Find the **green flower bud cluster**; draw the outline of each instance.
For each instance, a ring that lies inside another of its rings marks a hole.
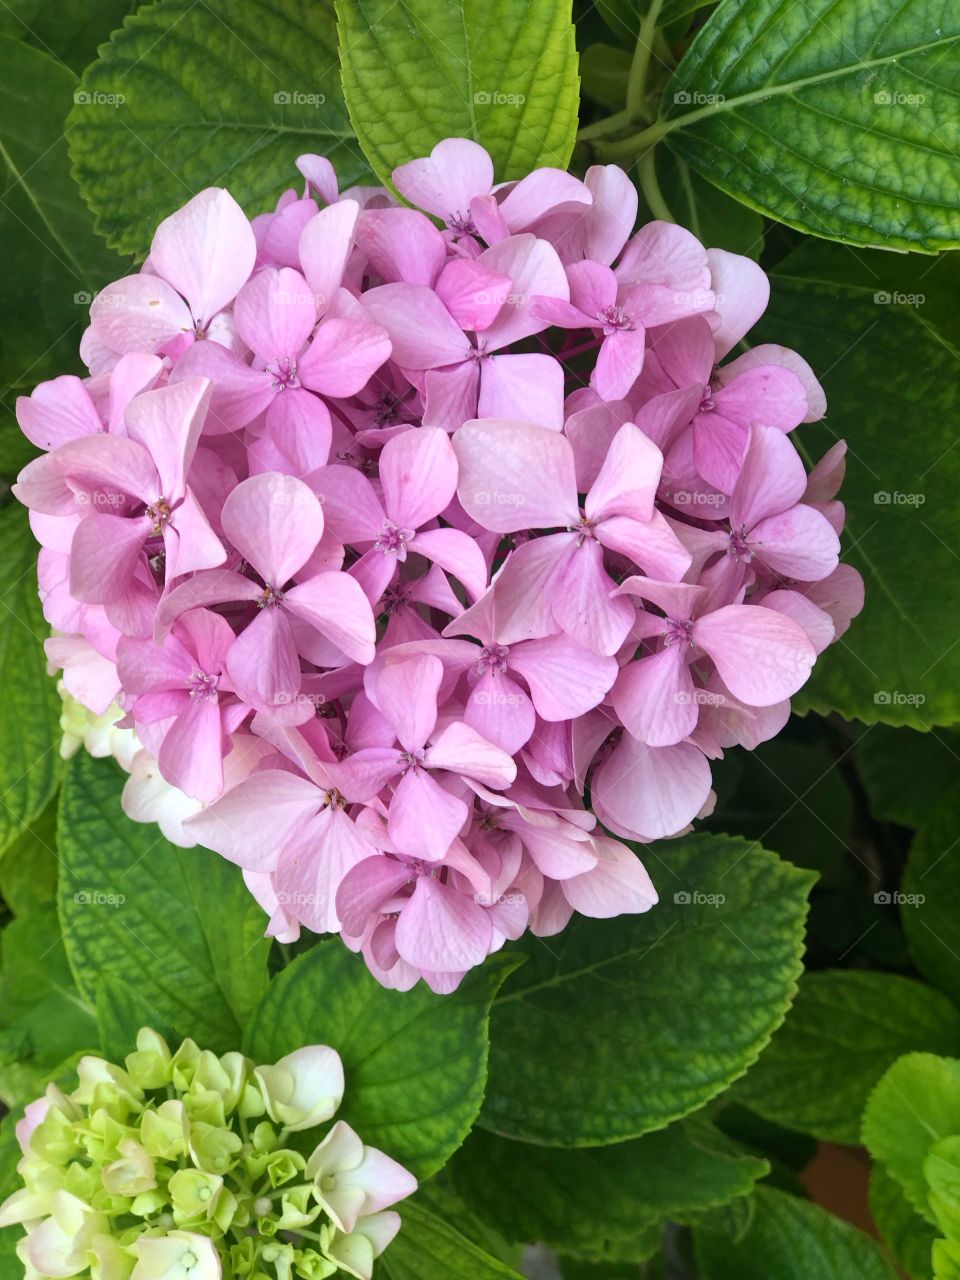
[[[20,1222],[27,1231],[17,1248],[28,1280],[77,1276],[100,1280],[316,1280],[341,1275],[370,1280],[375,1260],[400,1228],[399,1215],[385,1210],[417,1187],[412,1175],[383,1153],[365,1146],[349,1126],[339,1120],[308,1156],[309,1146],[294,1136],[330,1121],[343,1099],[344,1077],[339,1055],[327,1046],[307,1046],[268,1066],[257,1067],[238,1052],[218,1056],[186,1039],[174,1053],[158,1033],[144,1028],[123,1067],[89,1056],[78,1063],[79,1086],[69,1095],[50,1084],[44,1097],[29,1105],[16,1133],[24,1154],[18,1166],[24,1186],[0,1206],[0,1226]]]

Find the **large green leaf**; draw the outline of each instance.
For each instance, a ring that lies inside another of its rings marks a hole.
[[[575,141],[579,83],[570,0],[540,0],[535,6],[520,0],[405,0],[338,0],[343,82],[351,120],[368,160],[384,182],[397,165],[429,153],[435,143],[452,135],[471,138],[485,146],[493,158],[498,181],[521,178],[536,166],[566,167]]]
[[[60,703],[54,681],[47,675],[43,641],[50,631],[41,613],[36,576],[37,550],[25,511],[14,503],[0,511],[0,559],[4,579],[0,591],[0,854],[39,817],[56,790],[61,770],[58,750]]]
[[[960,175],[951,142],[960,127],[960,10],[939,0],[808,0],[798,5],[779,0],[723,0],[686,54],[664,92],[658,133],[666,133],[672,148],[718,186],[761,212],[810,234],[853,243],[932,251],[960,244]]]
[[[956,501],[960,470],[954,425],[957,356],[948,338],[924,318],[924,305],[909,305],[907,299],[931,298],[951,281],[950,269],[936,265],[910,295],[897,286],[902,266],[882,267],[883,260],[899,261],[892,255],[872,255],[873,285],[849,281],[848,252],[835,246],[809,246],[791,255],[774,273],[770,306],[750,341],[776,341],[800,350],[821,378],[827,394],[828,416],[824,422],[801,427],[794,437],[809,459],[819,457],[840,438],[848,440],[847,472],[842,497],[848,511],[844,558],[861,570],[866,584],[866,607],[844,638],[820,657],[809,683],[796,698],[796,706],[861,719],[923,728],[960,719],[960,647],[955,643],[960,617],[944,584],[953,581],[958,566],[954,548],[960,541],[960,508]]]
[[[0,1095],[8,1104],[27,1102],[43,1092],[47,1079],[62,1062],[82,1050],[96,1049],[99,1042],[93,1009],[79,995],[67,963],[55,909],[48,907],[19,917],[5,927],[2,936],[2,975],[0,979]]]
[[[892,1254],[913,1280],[932,1280],[932,1268],[931,1251],[933,1242],[939,1233],[911,1207],[899,1185],[880,1165],[874,1165],[870,1173],[869,1202],[871,1216]]]
[[[64,120],[73,105],[76,78],[68,68],[47,53],[0,34],[0,239],[4,248],[4,282],[6,301],[0,346],[0,391],[5,402],[13,391],[27,388],[41,378],[73,369],[92,294],[105,282],[124,273],[124,264],[93,232],[91,218],[69,176]],[[11,418],[2,423],[4,460],[0,472],[8,475],[28,459],[22,438],[17,442]]]
[[[80,1050],[97,1046],[96,1021],[92,1010],[79,996],[66,960],[55,911],[48,908],[9,922],[2,932],[2,976],[0,982],[2,1013],[0,1020],[0,1095],[8,1105],[28,1100],[43,1091],[46,1080],[60,1064]]]
[[[956,784],[960,773],[960,733],[941,730],[928,732],[878,725],[862,736],[856,747],[859,775],[868,794],[871,812],[875,818],[915,828],[924,826],[940,802]]]
[[[807,893],[814,878],[754,844],[721,836],[699,835],[650,847],[643,854],[662,902],[646,915],[607,920],[575,919],[558,939],[523,938],[519,946],[530,958],[495,1004],[492,1025],[491,1077],[483,1117],[484,1126],[515,1137],[567,1148],[619,1142],[662,1127],[704,1105],[750,1066],[784,1017],[800,968]]]
[[[520,1276],[507,1265],[484,1251],[447,1223],[420,1205],[408,1202],[401,1207],[402,1231],[377,1264],[377,1275],[387,1280],[451,1280],[456,1277],[472,1280],[521,1280]]]
[[[160,836],[155,826],[133,823],[120,810],[122,776],[113,762],[78,754],[68,765],[61,798],[59,904],[66,948],[81,994],[94,1004],[103,975],[109,971],[129,984],[162,1025],[218,1052],[239,1048],[242,1026],[250,1009],[266,990],[269,942],[263,937],[264,915],[245,888],[239,869],[205,850],[176,848]]]
[[[678,1222],[751,1193],[755,1181],[770,1171],[767,1162],[744,1153],[706,1124],[681,1121],[660,1132],[608,1147],[571,1151],[512,1141],[476,1130],[452,1163],[453,1177],[466,1199],[512,1240],[545,1243],[563,1252],[592,1257],[605,1248],[623,1248],[645,1223],[655,1228],[669,1218]]]
[[[900,918],[911,956],[920,971],[932,984],[948,994],[955,1001],[960,1002],[960,876],[958,870],[960,847],[957,843],[960,806],[955,772],[952,788],[945,799],[933,810],[919,831],[911,848],[901,888]]]
[[[756,1211],[750,1229],[738,1244],[727,1236],[699,1231],[695,1234],[696,1250],[702,1280],[808,1280],[895,1280],[896,1274],[876,1243],[860,1231],[816,1205],[772,1188],[760,1187],[756,1193]]]
[[[97,45],[108,37],[112,29],[120,25],[124,17],[136,7],[135,0],[98,0],[94,5],[88,0],[59,0],[54,6],[43,0],[5,0],[0,9],[0,32],[43,50],[66,63],[78,75],[96,54]]]
[[[83,99],[70,115],[70,153],[83,196],[97,215],[97,229],[115,246],[144,257],[158,222],[205,186],[227,186],[251,215],[269,207],[284,190],[299,183],[293,161],[302,152],[327,154],[344,183],[354,182],[367,172],[346,116],[337,70],[337,41],[332,6],[327,0],[166,0],[139,9],[111,39],[82,77]]]
[[[960,1014],[946,997],[920,983],[898,975],[863,971],[832,971],[806,974],[801,980],[794,1007],[755,1067],[734,1088],[740,1101],[771,1120],[829,1141],[856,1144],[860,1141],[860,1118],[868,1096],[886,1069],[902,1054],[914,1050],[960,1055]]]
[[[56,905],[58,863],[57,852],[57,797],[55,796],[41,815],[13,841],[0,861],[0,895],[13,914],[19,916],[43,907]]]
[[[960,1060],[913,1052],[901,1058],[888,1070],[872,1094],[863,1117],[862,1138],[874,1159],[884,1165],[904,1192],[914,1209],[934,1221],[929,1209],[923,1165],[930,1149],[939,1139],[960,1134]]]
[[[246,1030],[246,1052],[259,1062],[272,1062],[307,1043],[329,1043],[341,1054],[348,1082],[341,1117],[354,1124],[372,1146],[380,1146],[423,1178],[437,1171],[464,1140],[480,1108],[487,1068],[489,1010],[494,994],[517,960],[499,956],[469,975],[454,995],[436,996],[422,984],[405,993],[384,989],[367,971],[362,960],[334,940],[309,950],[276,977]]]

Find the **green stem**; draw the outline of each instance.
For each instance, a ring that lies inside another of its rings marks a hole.
[[[577,135],[578,141],[587,141],[597,138],[607,137],[617,132],[631,122],[626,109],[581,128]]]
[[[629,75],[627,90],[626,109],[629,120],[648,119],[649,115],[646,104],[647,80],[660,11],[664,0],[651,0],[649,8],[641,23]]]
[[[660,189],[655,170],[655,148],[650,148],[640,159],[637,167],[640,187],[649,209],[656,219],[673,223],[677,222],[666,203]]]
[[[677,118],[667,120],[660,119],[648,127],[626,138],[601,142],[597,147],[598,154],[604,160],[634,159],[638,153],[644,153],[676,126],[678,122]]]

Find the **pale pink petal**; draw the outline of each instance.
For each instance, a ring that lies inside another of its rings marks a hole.
[[[528,682],[537,713],[546,721],[563,721],[582,715],[600,703],[615,681],[618,670],[616,659],[599,655],[578,643],[566,634],[519,643],[510,650],[509,665]]]
[[[640,839],[664,838],[682,831],[700,811],[710,792],[711,773],[708,761],[697,748],[686,742],[660,748],[650,747],[625,734],[619,745],[597,771],[593,779],[591,794],[598,818],[610,829],[627,838]]]
[[[358,319],[328,318],[320,326],[310,344],[297,363],[297,373],[304,386],[321,394],[337,398],[352,396],[361,391],[372,376],[390,357],[391,345],[386,330],[378,324],[370,324]]]
[[[601,546],[596,541],[588,540],[581,545],[574,544],[569,550],[555,581],[552,597],[553,615],[562,628],[577,641],[601,655],[613,655],[623,643],[636,613],[628,600],[612,595],[615,585],[604,570]]]
[[[450,527],[419,532],[407,545],[409,550],[423,556],[437,564],[463,584],[472,600],[477,600],[487,587],[487,567],[483,554],[475,541],[464,532]]]
[[[643,522],[623,516],[613,516],[602,521],[597,527],[597,538],[602,545],[625,555],[653,577],[669,581],[679,581],[688,571],[692,562],[692,557],[661,512],[655,509],[651,520]]]
[[[490,355],[480,366],[480,390],[475,417],[529,421],[558,432],[562,430],[564,417],[564,370],[558,360],[544,353]]]
[[[791,578],[803,582],[813,582],[826,577],[838,567],[839,539],[829,521],[814,508],[799,504],[784,513],[767,518],[755,526],[749,534],[749,546],[770,569],[786,578]]]
[[[691,233],[676,225],[655,220],[642,227],[626,246],[616,271],[620,283],[660,285],[688,295],[707,294],[712,286],[707,252]]]
[[[422,285],[398,283],[380,286],[363,293],[363,306],[371,320],[385,329],[390,336],[393,358],[401,367],[414,370],[435,369],[467,359],[470,354],[470,343],[461,329],[433,290]]]
[[[728,353],[753,326],[764,312],[769,299],[770,285],[765,272],[750,258],[718,249],[709,249],[707,253],[713,289],[716,295],[715,314],[713,319],[716,354],[718,360]]]
[[[370,604],[359,583],[347,574],[339,571],[320,572],[284,593],[284,607],[315,628],[351,660],[365,665],[371,662],[375,654],[375,623]]]
[[[443,769],[472,778],[497,791],[508,786],[516,779],[516,765],[505,751],[489,742],[467,724],[456,720],[446,726],[427,750],[425,760],[427,767]]]
[[[157,275],[170,284],[188,301],[194,318],[201,328],[219,311],[234,299],[252,271],[256,256],[255,236],[243,211],[226,189],[208,187],[159,224],[151,245],[150,262]]]
[[[513,289],[513,283],[509,276],[493,270],[474,259],[455,258],[450,260],[440,273],[435,286],[436,292],[455,321],[463,330],[480,331],[490,326]]]
[[[320,316],[325,314],[342,282],[345,269],[355,240],[360,209],[356,201],[345,199],[333,204],[317,213],[305,223],[299,239],[299,256],[304,275],[313,293],[315,305]]]
[[[225,502],[221,516],[224,533],[231,543],[257,571],[268,585],[280,589],[300,569],[313,551],[323,532],[323,511],[318,499],[305,483],[295,478],[274,472],[253,476],[236,487]]]
[[[637,521],[649,521],[653,515],[656,492],[662,470],[663,460],[660,450],[632,423],[626,422],[618,430],[611,443],[604,463],[586,498],[584,511],[590,520],[600,520],[616,515],[625,515]]]
[[[436,427],[425,427],[418,430],[405,432],[389,441],[380,454],[379,470],[387,516],[402,528],[416,529],[446,509],[456,492],[458,471],[457,458],[446,432]]]
[[[69,588],[75,599],[87,603],[106,603],[120,599],[128,588],[139,564],[144,544],[152,529],[153,522],[148,518],[135,519],[96,513],[81,520],[74,535],[71,552]]]
[[[552,607],[556,577],[565,557],[577,536],[573,534],[560,534],[524,542],[510,554],[494,583],[494,599],[496,624],[495,637],[498,642],[509,645],[515,642],[555,634],[559,625],[554,621]]]
[[[278,269],[270,267],[260,271],[242,287],[234,304],[233,313],[237,329],[242,339],[258,357],[268,364],[297,356],[309,337],[317,321],[317,305],[310,287],[299,272],[287,267]]]
[[[485,911],[472,899],[429,877],[421,876],[417,881],[412,898],[401,913],[397,926],[396,940],[397,948],[403,958],[420,968],[442,972],[468,969],[483,962],[490,946],[492,925]]]
[[[579,516],[573,453],[567,439],[548,428],[529,423],[498,420],[479,420],[465,424],[452,439],[460,466],[459,499],[467,513],[482,526],[499,533],[577,523]]]
[[[618,841],[604,837],[596,837],[594,844],[598,857],[598,864],[592,871],[562,881],[563,893],[574,909],[583,915],[594,918],[612,918],[620,915],[646,912],[658,902],[658,895],[641,861],[632,850]]]
[[[340,808],[330,805],[295,833],[277,871],[277,888],[297,902],[297,914],[302,923],[317,933],[336,932],[341,927],[336,908],[336,893],[345,876],[351,869],[376,853],[374,846],[361,832],[354,821]]]
[[[409,865],[392,858],[378,856],[365,859],[346,873],[336,893],[335,907],[345,933],[357,938],[363,934],[371,917],[379,913],[381,905],[394,897],[401,888],[408,884],[415,874]]]
[[[791,696],[807,681],[817,654],[800,624],[783,614],[759,606],[732,604],[704,615],[693,624],[694,642],[712,658],[725,685],[741,701],[750,706],[770,706]]]
[[[291,631],[290,622],[283,610],[273,607],[265,607],[235,641],[227,658],[227,669],[232,683],[243,700],[262,710],[289,707],[300,689],[301,679],[300,662]]]
[[[615,400],[626,396],[642,371],[646,348],[645,330],[640,328],[616,331],[606,338],[601,347],[591,382],[604,400]]]
[[[108,431],[121,434],[124,429],[124,416],[127,407],[134,397],[154,386],[163,371],[163,361],[157,356],[137,352],[124,355],[111,372],[109,383],[109,414]]]
[[[444,857],[467,820],[468,810],[464,802],[447,791],[423,768],[411,768],[399,779],[390,802],[388,824],[390,839],[397,851],[426,861],[438,861]]]
[[[86,388],[80,379],[72,375],[65,375],[39,384],[28,397],[22,395],[16,399],[16,413],[18,424],[28,440],[38,448],[48,451],[70,440],[103,431],[103,425]]]
[[[125,418],[128,436],[143,445],[153,459],[160,477],[163,495],[170,501],[183,495],[185,476],[194,458],[210,400],[211,386],[207,379],[197,378],[145,392],[131,400],[126,409]]]
[[[440,427],[449,432],[455,432],[465,421],[475,418],[478,413],[478,391],[480,383],[480,362],[466,359],[463,363],[440,369],[428,370],[424,377],[424,402],[423,425]]]
[[[271,456],[279,465],[258,467],[257,470],[284,470],[301,478],[328,463],[332,438],[332,426],[329,411],[323,401],[306,389],[288,388],[274,398],[267,412],[264,436],[250,445],[251,467],[258,456],[266,459],[265,449],[269,448]]]
[[[376,678],[373,690],[375,704],[392,727],[405,751],[414,752],[423,748],[436,727],[438,694],[444,673],[443,665],[439,658],[430,654],[418,653],[399,661],[387,661]]]
[[[635,225],[638,207],[638,194],[635,186],[623,169],[616,165],[597,165],[587,169],[584,180],[593,197],[592,206],[578,225],[575,235],[581,238],[583,257],[610,266],[622,250]]]
[[[764,518],[786,511],[802,498],[807,484],[806,472],[798,453],[789,438],[775,428],[755,426],[751,429],[749,442],[733,496],[731,511],[731,525],[735,528],[742,526],[748,529]]]
[[[569,299],[569,287],[565,271],[555,249],[548,242],[529,235],[515,235],[484,251],[480,259],[484,266],[511,279],[513,288],[496,319],[483,334],[486,351],[494,351],[541,331],[546,325],[535,313],[532,299],[539,295]]]
[[[357,469],[340,465],[328,465],[308,476],[308,482],[323,504],[325,525],[344,543],[362,543],[372,541],[383,528],[386,516],[370,480]]]
[[[173,340],[193,331],[194,322],[189,309],[174,289],[157,275],[139,274],[125,277],[108,285],[96,295],[91,306],[91,327],[96,338],[111,350],[120,353],[157,351]]]
[[[166,556],[165,565],[166,582],[170,583],[177,577],[190,572],[214,568],[226,561],[227,555],[221,542],[214,532],[200,504],[193,493],[188,488],[183,498],[163,527],[163,537]]]
[[[486,741],[495,745],[509,755],[515,755],[531,736],[536,726],[536,713],[530,698],[516,682],[506,675],[487,671],[472,689],[465,708],[464,721]]]
[[[361,252],[365,253],[373,270],[385,283],[406,283],[433,286],[446,260],[446,244],[441,234],[429,219],[413,208],[366,209],[360,218],[357,240]]]
[[[464,221],[469,214],[471,198],[488,194],[493,184],[493,164],[488,153],[479,144],[464,138],[448,138],[436,144],[429,157],[414,160],[395,169],[392,175],[394,186],[410,202],[448,223],[458,219]]]
[[[237,356],[219,344],[208,339],[194,344],[183,353],[171,372],[169,381],[172,386],[187,379],[208,378],[212,383],[212,396],[204,428],[205,435],[222,435],[246,426],[266,410],[278,393],[273,374],[253,369]]]
[[[696,727],[699,711],[695,691],[683,647],[675,645],[630,663],[622,669],[611,696],[611,702],[622,724],[633,737],[653,747],[670,746],[685,739]]]
[[[158,767],[166,780],[192,798],[204,801],[213,801],[223,792],[223,734],[220,709],[216,702],[200,699],[190,702],[182,714],[178,715],[165,735],[158,757]]]
[[[791,618],[802,627],[818,655],[826,649],[836,638],[836,627],[830,614],[816,604],[811,599],[797,591],[782,589],[764,595],[761,602],[763,607],[769,610],[775,610]]]
[[[547,215],[560,211],[575,211],[592,203],[592,195],[589,189],[581,180],[561,169],[544,166],[534,170],[515,184],[500,202],[500,211],[511,232],[516,233],[525,231]]]

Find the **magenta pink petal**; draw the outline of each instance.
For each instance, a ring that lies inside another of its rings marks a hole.
[[[388,825],[389,836],[398,852],[426,861],[438,861],[444,857],[465,823],[469,812],[464,802],[444,789],[427,771],[421,768],[411,768],[400,778],[390,802]]]
[[[190,310],[174,288],[156,275],[140,274],[125,277],[108,285],[96,295],[91,306],[91,325],[96,338],[112,351],[122,354],[128,352],[155,352],[174,339],[193,331],[194,323]]]
[[[564,417],[564,374],[562,365],[554,358],[544,353],[492,355],[480,365],[480,390],[475,417],[526,420],[558,432],[562,430]]]
[[[232,544],[257,571],[268,586],[281,589],[299,570],[313,551],[323,532],[323,512],[320,502],[306,484],[296,478],[273,472],[253,476],[236,487],[225,502],[221,516],[224,533]]]
[[[347,574],[338,571],[320,572],[284,593],[284,606],[297,616],[310,624],[352,661],[368,664],[374,659],[376,628],[370,604],[360,585]]]
[[[288,267],[262,269],[246,283],[236,298],[233,313],[238,333],[254,353],[269,366],[297,356],[309,337],[317,321],[317,304],[310,286],[299,272]]]
[[[531,528],[546,528],[578,522],[579,514],[573,454],[567,439],[548,428],[522,422],[487,420],[466,423],[454,436],[453,444],[460,466],[458,496],[466,512],[484,527],[502,533]]]
[[[473,899],[429,877],[420,876],[417,880],[412,898],[401,914],[397,925],[396,942],[400,956],[418,968],[444,972],[464,970],[482,962],[489,948],[492,934],[492,925],[486,913]]]
[[[436,427],[425,427],[394,437],[384,446],[380,456],[379,472],[384,496],[384,503],[388,518],[403,528],[416,529],[445,510],[456,493],[458,470],[457,458],[446,432]]]
[[[470,355],[470,344],[464,333],[433,290],[423,285],[397,283],[384,285],[367,291],[363,296],[364,308],[371,320],[385,329],[391,339],[393,359],[403,368],[417,370],[433,369],[460,362]]]
[[[288,618],[282,608],[265,607],[237,638],[227,656],[227,669],[234,687],[243,700],[262,711],[289,706],[299,692],[301,684],[301,669]]]
[[[516,779],[516,764],[504,750],[488,741],[466,723],[454,720],[442,730],[427,751],[425,759],[428,767],[442,769],[474,779],[496,790],[504,789]]]
[[[322,322],[310,344],[297,363],[297,373],[304,386],[323,395],[340,398],[354,395],[364,387],[370,378],[390,357],[391,345],[386,330],[378,324],[371,324],[359,319],[328,318]]]
[[[597,816],[608,828],[629,839],[658,839],[682,831],[701,810],[710,792],[711,776],[708,761],[695,746],[685,742],[661,748],[648,746],[625,734],[617,747],[597,771],[593,780],[592,795]]]
[[[299,241],[299,257],[304,275],[314,296],[313,301],[319,315],[325,314],[342,282],[347,262],[355,240],[360,209],[356,201],[346,199],[330,205],[308,220],[301,231]]]
[[[188,302],[195,320],[202,329],[215,314],[233,300],[252,271],[256,255],[255,237],[246,216],[227,190],[208,187],[159,224],[151,246],[150,261],[157,275],[174,287]]]

